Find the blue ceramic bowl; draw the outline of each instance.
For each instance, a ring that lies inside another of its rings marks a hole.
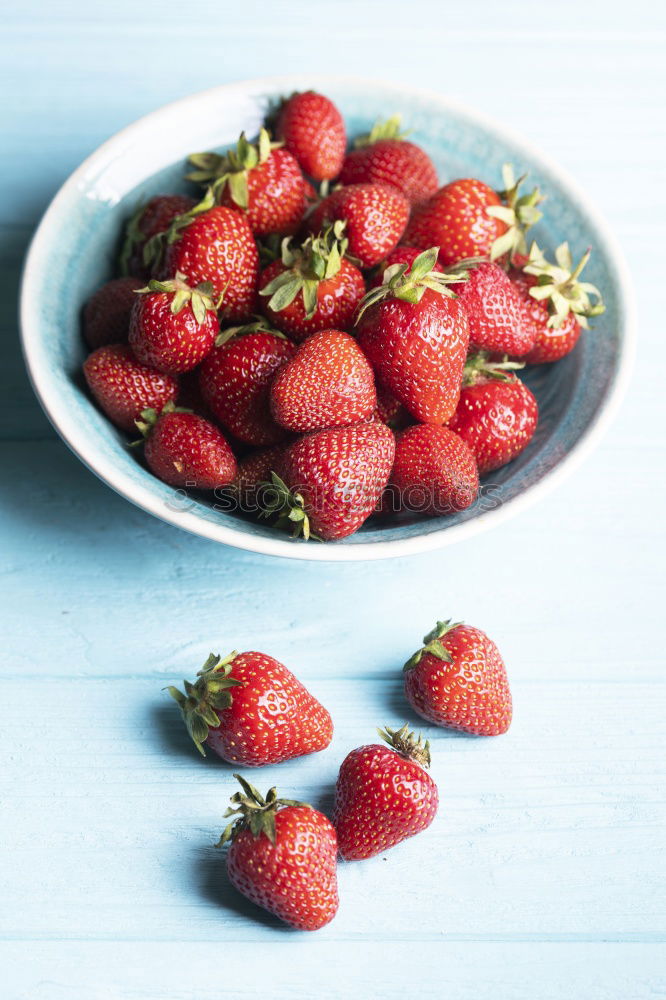
[[[50,420],[74,452],[102,479],[123,496],[165,521],[216,541],[260,552],[304,559],[335,560],[378,558],[417,552],[459,540],[497,524],[532,503],[573,468],[593,448],[614,411],[626,383],[633,349],[634,325],[629,280],[619,252],[606,227],[568,178],[522,140],[438,95],[382,83],[347,78],[298,76],[269,78],[223,86],[173,103],[129,126],[99,148],[65,183],[46,213],[31,245],[22,281],[21,320],[25,359],[35,390]],[[525,378],[539,400],[540,422],[533,441],[520,457],[491,476],[475,505],[457,516],[369,522],[355,535],[339,543],[295,542],[269,527],[217,509],[203,497],[184,497],[152,476],[87,396],[80,374],[85,354],[80,331],[80,307],[99,285],[112,276],[122,225],[138,203],[152,194],[184,190],[183,165],[187,153],[231,145],[242,129],[254,134],[270,102],[280,96],[313,87],[329,95],[343,112],[350,136],[367,131],[376,118],[399,112],[414,141],[426,148],[437,166],[442,182],[461,176],[475,176],[499,187],[503,162],[510,161],[548,194],[545,218],[532,232],[540,244],[551,249],[567,238],[576,257],[589,245],[595,249],[585,277],[600,287],[608,308],[570,355],[557,364],[531,369]]]

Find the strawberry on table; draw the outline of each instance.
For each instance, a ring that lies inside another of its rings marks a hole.
[[[291,526],[294,537],[302,534],[305,539],[314,536],[322,540],[341,539],[354,533],[372,513],[387,482],[393,462],[395,443],[392,431],[379,421],[371,420],[363,423],[306,434],[285,449],[279,476],[274,473],[272,479],[275,490],[274,496],[267,504],[266,515],[278,514],[278,527]]]
[[[235,148],[223,155],[210,152],[190,155],[189,161],[196,169],[186,176],[191,180],[211,185],[217,203],[244,211],[251,228],[257,237],[275,233],[293,233],[298,228],[306,207],[304,179],[296,159],[289,151],[272,142],[267,131],[261,128],[257,144],[250,143],[243,132]]]
[[[129,342],[138,360],[148,366],[167,374],[178,374],[194,369],[212,349],[219,331],[216,306],[212,296],[212,286],[208,281],[191,289],[181,274],[177,273],[175,277],[165,281],[153,280],[135,296],[130,322]]]
[[[343,162],[346,146],[346,133],[343,117],[330,99],[313,91],[296,93],[282,103],[277,115],[275,131],[277,138],[283,141],[286,147],[295,157],[304,173],[316,181],[330,180],[338,175]]]
[[[123,275],[135,274],[147,280],[153,275],[153,255],[158,238],[168,230],[175,218],[189,212],[195,205],[195,199],[184,195],[159,195],[152,198],[144,205],[140,205],[127,224],[124,242],[120,257],[120,268]]]
[[[494,242],[508,230],[506,223],[490,214],[488,209],[503,206],[500,197],[494,190],[480,180],[467,178],[450,182],[414,209],[403,240],[405,244],[424,249],[437,245],[439,249],[439,262],[445,268],[464,259],[489,256]]]
[[[410,267],[406,264],[394,265],[384,273],[384,284],[369,291],[363,301],[357,325],[358,342],[373,366],[379,384],[389,391],[418,420],[439,425],[451,418],[457,404],[469,340],[469,322],[465,311],[447,287],[452,278],[434,270],[438,250],[434,247],[416,257]]]
[[[230,322],[247,320],[255,310],[259,262],[258,250],[250,227],[243,213],[225,206],[215,206],[213,193],[209,190],[203,200],[187,213],[176,218],[163,239],[166,248],[164,264],[161,271],[162,277],[168,278],[179,272],[191,287],[210,281],[214,300],[223,299],[218,313],[221,318]]]
[[[277,763],[325,749],[332,739],[333,727],[330,715],[286,666],[264,653],[252,651],[239,654],[235,651],[224,658],[211,653],[193,683],[184,682],[185,694],[174,686],[167,689],[180,708],[187,728],[199,752],[205,756],[204,743],[226,761],[254,767]]]
[[[434,629],[423,638],[424,646],[407,661],[404,668],[404,688],[407,699],[418,714],[432,723],[476,735],[498,735],[508,731],[512,717],[512,700],[504,663],[497,647],[487,635],[478,628],[449,621],[437,622]]]
[[[522,267],[514,267],[508,272],[523,301],[526,322],[532,325],[533,347],[522,359],[527,363],[532,364],[557,361],[570,352],[576,344],[583,329],[589,328],[588,319],[602,314],[606,310],[599,290],[593,284],[579,281],[580,274],[588,262],[591,250],[587,250],[575,267],[568,244],[564,242],[555,250],[555,263],[549,262],[537,244],[533,243],[527,261],[521,261]]]
[[[324,330],[310,336],[298,349],[295,355],[277,373],[271,387],[271,412],[276,422],[290,431],[304,432],[352,424],[372,415],[377,402],[373,371],[365,355],[351,335],[337,330]]]
[[[83,311],[83,334],[88,347],[93,350],[106,345],[126,342],[129,334],[130,315],[136,298],[134,293],[143,286],[143,281],[137,277],[127,276],[109,281],[96,290],[87,302]]]
[[[297,347],[280,333],[266,330],[261,321],[244,327],[223,331],[218,340],[218,344],[203,362],[200,371],[200,386],[203,399],[217,420],[242,442],[257,446],[275,445],[286,437],[286,431],[275,422],[270,412],[270,384],[278,369],[294,356]]]
[[[94,398],[109,419],[119,428],[129,431],[135,430],[135,421],[140,418],[142,411],[149,409],[160,411],[169,403],[173,403],[178,393],[178,380],[172,376],[163,374],[138,363],[128,345],[114,344],[99,348],[86,359],[83,369],[87,384]]]
[[[232,807],[226,810],[225,817],[234,817],[223,833],[217,846],[222,847],[230,841],[226,860],[228,876],[235,888],[250,900],[299,930],[314,931],[329,923],[336,914],[338,906],[337,873],[337,840],[334,827],[324,815],[307,804],[294,800],[277,798],[276,788],[271,788],[265,798],[242,776],[235,774],[243,789],[231,797]]]
[[[538,404],[533,394],[512,370],[523,366],[519,363],[490,361],[484,351],[469,357],[465,367],[463,387],[457,409],[448,424],[449,428],[463,439],[475,457],[480,476],[509,463],[522,452],[532,439],[538,422]]]
[[[450,269],[454,274],[457,267],[464,267],[467,278],[463,283],[450,285],[465,310],[469,322],[470,342],[476,348],[517,357],[526,355],[534,345],[535,337],[534,324],[526,317],[524,303],[514,283],[497,263],[486,261],[463,262]]]
[[[463,439],[447,427],[422,424],[415,424],[397,434],[394,463],[389,484],[390,499],[395,510],[405,509],[425,514],[446,515],[457,513],[471,506],[478,494],[479,484],[476,462],[473,453]]]
[[[308,228],[311,233],[318,233],[339,220],[347,223],[346,230],[349,254],[358,260],[362,268],[369,268],[380,262],[398,243],[406,227],[409,215],[409,203],[402,193],[390,185],[374,183],[359,183],[336,189],[319,203],[308,219]]]
[[[144,410],[136,424],[145,439],[145,459],[151,471],[159,478],[170,485],[181,488],[185,487],[202,490],[213,490],[231,483],[237,475],[236,460],[226,439],[214,425],[202,417],[167,404],[160,414],[151,409]]]
[[[337,832],[339,853],[345,861],[365,860],[383,852],[426,829],[433,822],[438,806],[438,789],[426,769],[430,764],[429,742],[423,743],[404,725],[400,730],[379,730],[379,735],[389,745],[373,744],[354,749],[342,763],[336,785],[333,821]]]
[[[326,328],[348,330],[352,327],[358,306],[365,293],[365,283],[362,273],[346,256],[348,241],[344,234],[345,222],[337,222],[322,233],[308,238],[300,247],[293,248],[289,239],[283,240],[280,257],[271,263],[261,275],[259,285],[263,311],[273,324],[294,340],[301,341],[310,334]]]
[[[348,185],[364,182],[376,182],[387,183],[401,191],[413,206],[434,194],[438,187],[437,173],[429,156],[417,145],[407,140],[400,130],[401,116],[395,115],[384,121],[380,120],[373,127],[370,133],[355,140],[353,150],[346,155],[339,178],[341,184]]]

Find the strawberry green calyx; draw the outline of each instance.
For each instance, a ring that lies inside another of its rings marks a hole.
[[[215,847],[222,848],[224,844],[233,839],[244,829],[248,829],[255,838],[265,834],[272,844],[276,844],[276,834],[275,815],[280,807],[293,807],[312,808],[310,804],[296,800],[278,798],[275,786],[271,788],[265,797],[238,773],[233,775],[241,784],[242,792],[236,792],[231,797],[232,807],[227,808],[224,817],[236,817],[227,825]]]
[[[275,312],[279,312],[288,307],[298,295],[302,294],[307,320],[314,316],[317,306],[317,294],[319,283],[332,278],[340,272],[341,262],[347,251],[348,241],[345,235],[346,221],[339,220],[318,235],[309,237],[299,248],[292,248],[290,236],[283,239],[281,247],[281,260],[286,269],[271,281],[258,293],[263,297],[269,297],[268,306]]]
[[[227,708],[232,704],[232,695],[229,689],[244,684],[231,676],[233,662],[238,654],[234,651],[222,659],[219,654],[210,654],[198,674],[194,684],[184,680],[185,694],[172,685],[166,688],[170,695],[179,705],[188,731],[200,753],[205,756],[204,744],[210,728],[217,728],[220,724],[217,712]]]
[[[186,179],[201,183],[210,183],[215,197],[228,185],[232,201],[242,209],[247,210],[249,204],[248,181],[248,172],[267,161],[273,149],[279,148],[284,144],[271,141],[270,133],[262,127],[256,144],[250,143],[243,131],[235,148],[222,155],[210,152],[189,155],[188,160],[196,169],[186,175]]]
[[[150,434],[154,428],[160,416],[171,413],[179,413],[188,414],[194,412],[190,409],[176,406],[173,402],[167,402],[160,412],[152,408],[148,408],[141,411],[141,418],[134,421],[137,428],[142,433],[142,438],[135,442],[132,442],[131,446],[135,446],[142,443]]]
[[[428,740],[423,743],[421,735],[417,738],[414,733],[409,731],[409,725],[405,723],[398,731],[387,727],[383,730],[378,728],[377,733],[390,747],[403,757],[412,761],[427,769],[431,764],[430,745]]]
[[[490,260],[494,261],[508,254],[507,263],[512,263],[516,254],[527,255],[526,232],[543,217],[537,206],[545,200],[538,187],[526,194],[519,195],[520,186],[528,175],[523,173],[516,181],[512,165],[507,163],[503,168],[503,176],[504,190],[497,192],[505,204],[501,206],[491,206],[486,209],[487,214],[504,222],[508,227],[505,233],[496,239],[491,247]]]
[[[487,351],[479,351],[469,356],[466,361],[463,374],[463,387],[474,386],[482,378],[490,378],[500,381],[509,381],[515,371],[525,368],[525,363],[520,361],[510,361],[508,355],[504,355],[502,361],[491,361]]]
[[[401,140],[406,138],[410,134],[409,131],[405,132],[401,132],[400,128],[401,124],[401,114],[396,114],[385,120],[379,118],[373,126],[369,134],[365,134],[360,136],[354,140],[354,148],[363,148],[385,139]]]
[[[394,297],[416,305],[420,301],[426,289],[430,289],[443,295],[455,298],[455,293],[447,286],[452,283],[459,283],[468,279],[471,267],[479,262],[475,259],[461,262],[451,269],[448,274],[433,270],[437,261],[439,248],[434,247],[420,253],[414,260],[411,266],[405,263],[391,265],[384,272],[382,285],[369,290],[362,300],[357,317],[357,322],[370,306],[387,298]]]
[[[135,249],[144,242],[144,235],[139,224],[147,205],[142,201],[128,221],[126,227],[125,236],[118,260],[120,271],[122,276],[129,276],[129,264]]]
[[[261,484],[260,488],[263,494],[264,502],[264,508],[259,515],[266,518],[276,516],[275,525],[280,529],[291,528],[292,537],[296,538],[302,536],[307,542],[310,538],[319,540],[315,534],[311,532],[309,518],[304,508],[304,499],[300,493],[292,492],[283,481],[275,472],[271,472],[271,481]]]
[[[222,295],[216,302],[213,298],[213,288],[210,282],[202,282],[193,289],[188,285],[183,274],[177,272],[174,278],[162,281],[150,280],[147,286],[137,290],[135,294],[144,294],[153,292],[173,294],[173,298],[170,307],[172,314],[177,315],[187,304],[191,304],[192,311],[199,326],[204,323],[208,311],[216,312],[221,305]]]
[[[450,620],[438,621],[436,625],[429,633],[424,636],[423,641],[424,645],[416,652],[412,656],[404,665],[403,670],[408,671],[417,666],[426,654],[432,655],[446,662],[453,662],[452,656],[441,641],[447,633],[462,624],[461,622],[454,622]]]
[[[550,263],[536,243],[532,243],[528,262],[523,269],[528,274],[537,277],[537,284],[530,288],[529,293],[535,300],[547,302],[551,312],[547,325],[554,328],[559,328],[570,313],[574,313],[578,322],[585,329],[589,328],[588,319],[602,314],[606,310],[600,292],[592,283],[580,282],[578,278],[589,260],[591,252],[589,247],[576,265],[574,265],[568,243],[564,242],[555,249],[555,263]]]
[[[283,340],[288,340],[284,333],[276,329],[265,319],[261,317],[257,317],[257,319],[242,325],[230,327],[223,330],[218,335],[214,345],[218,347],[233,339],[252,333],[263,332],[268,333]]]

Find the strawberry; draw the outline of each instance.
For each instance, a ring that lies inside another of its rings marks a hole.
[[[180,708],[187,728],[199,752],[205,757],[204,743],[226,761],[254,767],[277,763],[325,749],[332,739],[333,727],[329,713],[285,666],[270,656],[259,652],[234,652],[223,658],[211,653],[193,684],[184,681],[185,693],[174,687],[167,689]]]
[[[122,275],[135,274],[147,279],[151,277],[153,272],[151,264],[153,252],[158,238],[168,230],[175,218],[190,211],[196,205],[193,198],[183,195],[158,195],[139,207],[127,223],[124,242],[120,257],[120,267]]]
[[[469,325],[465,310],[445,287],[450,277],[433,270],[437,255],[436,247],[419,255],[408,270],[406,264],[394,265],[385,272],[383,286],[369,290],[363,302],[357,327],[359,344],[370,360],[379,383],[401,402],[417,420],[440,425],[451,417],[457,405],[469,338]]]
[[[128,276],[111,280],[100,287],[88,300],[83,310],[83,332],[85,341],[91,350],[114,343],[122,343],[128,341],[130,314],[136,298],[134,293],[144,284],[139,278]]]
[[[446,427],[416,424],[398,433],[396,440],[395,459],[390,481],[390,490],[396,498],[393,502],[394,509],[406,509],[434,515],[453,514],[468,508],[476,498],[479,486],[476,462],[468,445],[457,435]]]
[[[213,424],[199,416],[167,404],[159,415],[154,409],[145,409],[136,423],[145,439],[145,459],[150,469],[158,478],[175,487],[187,487],[202,490],[214,490],[231,482],[237,474],[236,460],[225,438]]]
[[[272,142],[267,131],[261,128],[257,144],[250,144],[242,132],[236,148],[223,155],[212,153],[193,154],[188,159],[196,169],[186,176],[191,180],[212,185],[212,190],[218,204],[244,211],[248,222],[256,237],[275,233],[294,233],[298,227],[305,211],[305,184],[299,165],[291,153]]]
[[[215,303],[212,298],[212,287],[208,281],[191,290],[180,273],[175,278],[161,282],[153,280],[136,295],[130,322],[129,341],[136,357],[141,363],[167,374],[178,374],[195,368],[212,349],[219,330]]]
[[[278,526],[292,525],[294,537],[301,533],[305,539],[314,536],[322,540],[342,539],[355,532],[372,512],[388,479],[392,465],[395,447],[393,434],[390,429],[378,421],[374,420],[345,427],[328,429],[305,435],[285,449],[279,477],[273,472],[274,497],[266,502],[266,515],[279,513]]]
[[[392,428],[405,427],[411,422],[411,418],[400,402],[382,387],[377,387],[377,400],[376,415],[379,420]]]
[[[319,203],[307,220],[310,233],[317,233],[338,220],[347,221],[346,234],[350,255],[358,260],[362,268],[371,268],[397,245],[405,229],[409,214],[409,202],[397,189],[386,184],[362,183],[336,189]]]
[[[231,800],[233,807],[226,810],[225,817],[236,817],[225,830],[216,846],[220,847],[231,840],[226,861],[229,880],[243,895],[297,929],[311,931],[316,930],[330,922],[338,910],[337,869],[337,840],[334,828],[325,815],[305,803],[278,798],[275,788],[271,788],[265,798],[241,776],[235,774],[244,791],[233,794]]]
[[[295,354],[296,347],[281,334],[263,329],[256,323],[243,328],[223,332],[218,339],[218,344],[203,362],[200,372],[200,386],[204,401],[218,420],[241,441],[257,446],[274,445],[286,437],[286,431],[276,424],[270,413],[270,384],[277,370]]]
[[[594,285],[578,280],[590,257],[589,248],[575,267],[567,242],[555,249],[555,264],[548,261],[536,243],[532,244],[529,257],[522,267],[515,267],[510,270],[509,275],[518,291],[524,306],[526,321],[532,325],[533,346],[523,359],[528,364],[556,361],[568,354],[576,344],[583,328],[589,328],[588,319],[602,314],[606,310],[600,292]]]
[[[493,261],[506,255],[525,252],[525,234],[528,228],[542,217],[536,206],[543,200],[538,188],[526,195],[519,195],[519,188],[526,175],[515,180],[512,168],[507,164],[503,170],[504,190],[497,192],[478,179],[461,179],[452,181],[416,207],[412,214],[403,242],[422,249],[438,244],[440,249],[439,261],[445,268],[467,258],[488,257]]]
[[[535,338],[534,324],[526,320],[523,301],[514,283],[497,263],[482,260],[467,268],[468,276],[466,281],[451,286],[452,291],[456,294],[468,317],[471,343],[477,348],[518,357],[526,354],[532,348]]]
[[[337,222],[322,234],[310,237],[298,248],[292,248],[288,239],[282,242],[281,257],[268,266],[261,276],[259,284],[263,311],[275,326],[293,339],[300,342],[311,333],[327,328],[348,330],[352,327],[358,306],[365,292],[365,282],[361,271],[345,257],[348,242],[344,235],[345,223]]]
[[[337,833],[340,856],[346,861],[365,860],[383,852],[426,829],[433,822],[438,806],[438,787],[426,770],[430,763],[429,743],[421,744],[405,725],[399,730],[379,730],[379,735],[389,745],[373,744],[360,747],[348,754],[341,765],[336,785],[333,820]]]
[[[523,366],[513,362],[491,363],[484,351],[467,359],[459,405],[448,424],[449,428],[461,437],[475,457],[480,476],[508,463],[524,450],[532,438],[538,422],[538,404],[530,390],[510,369]]]
[[[399,245],[393,249],[377,267],[376,274],[372,277],[368,283],[368,288],[380,287],[384,282],[384,275],[389,268],[395,265],[406,265],[408,270],[422,251],[414,247],[410,247]],[[435,262],[432,269],[437,272],[444,273],[438,262]]]
[[[376,407],[377,400],[372,368],[355,340],[346,333],[336,330],[324,330],[310,336],[299,348],[293,358],[282,367],[274,378],[271,389],[271,412],[277,423],[291,431],[303,432],[353,424],[370,416]]]
[[[219,312],[220,317],[228,321],[242,321],[248,318],[254,310],[259,269],[259,256],[252,232],[243,213],[224,206],[215,206],[213,193],[209,190],[204,199],[187,214],[179,216],[173,223],[164,239],[166,246],[165,262],[161,271],[166,279],[179,272],[191,287],[210,281],[214,300],[223,299]]]
[[[286,147],[295,157],[304,173],[316,181],[330,180],[338,175],[343,162],[346,146],[346,134],[344,122],[339,111],[329,99],[313,91],[294,94],[284,102],[278,112],[275,129],[277,138],[283,141]]]
[[[247,513],[260,513],[263,508],[262,500],[271,478],[271,473],[280,470],[283,450],[281,446],[272,447],[253,450],[242,458],[238,463],[238,472],[233,485],[233,494],[237,499],[240,510]]]
[[[101,347],[88,356],[83,366],[84,375],[91,393],[108,418],[117,426],[128,431],[135,430],[135,422],[146,408],[161,411],[166,404],[175,400],[178,392],[178,382],[174,377],[157,372],[139,363],[127,345],[115,344]]]
[[[423,640],[424,646],[407,661],[404,668],[404,688],[407,699],[417,713],[432,723],[476,735],[498,735],[507,731],[512,720],[512,700],[504,663],[497,647],[484,632],[471,626],[445,621],[439,623]]]
[[[438,187],[438,180],[436,170],[428,155],[418,146],[406,140],[404,134],[400,132],[400,115],[395,115],[384,121],[377,121],[370,133],[355,140],[353,150],[346,155],[339,178],[343,186],[365,182],[388,184],[396,188],[414,205],[435,193]]]

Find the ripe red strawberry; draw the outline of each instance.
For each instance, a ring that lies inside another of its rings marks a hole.
[[[410,247],[399,245],[392,250],[378,266],[376,274],[368,283],[368,288],[373,288],[381,286],[384,282],[384,276],[387,270],[395,265],[406,265],[407,271],[422,252],[422,251],[414,247]],[[437,272],[444,273],[438,262],[435,262],[432,269]]]
[[[281,257],[270,264],[261,276],[259,284],[263,311],[276,327],[298,342],[313,333],[326,328],[348,330],[352,328],[357,309],[365,291],[365,281],[360,270],[345,257],[348,242],[344,235],[345,223],[337,222],[322,234],[309,237],[300,248],[292,248],[288,240],[283,241]]]
[[[390,474],[395,448],[393,433],[383,424],[375,420],[346,427],[330,429],[306,434],[285,449],[279,477],[273,473],[275,496],[267,505],[266,514],[279,513],[278,526],[293,526],[293,536],[300,534],[307,540],[311,535],[323,540],[341,539],[354,533],[373,511]]]
[[[167,689],[179,706],[187,728],[199,752],[205,757],[204,743],[226,761],[252,767],[273,764],[325,749],[332,739],[333,727],[329,713],[285,666],[270,656],[259,652],[233,653],[224,658],[211,653],[194,683],[184,682],[185,694],[173,686]]]
[[[377,387],[377,400],[376,415],[378,419],[393,429],[402,428],[412,422],[412,419],[400,402],[382,387]]]
[[[85,305],[83,313],[83,332],[86,343],[91,350],[114,343],[122,343],[128,341],[130,314],[136,298],[135,291],[142,287],[143,282],[138,278],[129,276],[115,279],[104,284],[92,295]]]
[[[589,328],[588,320],[606,311],[600,292],[594,285],[577,280],[590,257],[589,249],[575,266],[567,243],[561,244],[555,252],[556,263],[549,262],[536,243],[533,243],[528,260],[515,261],[523,266],[511,268],[509,275],[518,291],[524,306],[526,321],[532,325],[533,346],[523,359],[528,364],[556,361],[568,354],[576,344],[583,328]]]
[[[265,129],[261,129],[257,144],[250,144],[242,132],[236,148],[223,155],[212,153],[193,154],[188,159],[196,169],[187,175],[190,180],[212,184],[213,193],[218,203],[244,212],[251,228],[257,237],[275,233],[294,233],[300,224],[306,207],[304,178],[296,160],[288,150],[276,147]]]
[[[345,185],[367,182],[387,183],[401,191],[411,204],[416,204],[434,194],[438,187],[438,180],[436,170],[429,156],[418,145],[406,140],[400,129],[400,115],[395,115],[385,121],[378,121],[368,135],[362,136],[354,142],[355,148],[346,155],[338,181]]]
[[[471,626],[447,621],[439,623],[424,639],[424,646],[407,661],[404,668],[404,688],[407,699],[417,713],[432,723],[476,735],[498,735],[507,731],[512,720],[512,700],[504,663],[497,647],[484,632]]]
[[[343,119],[339,111],[329,99],[312,91],[294,94],[281,105],[276,120],[276,136],[285,143],[286,148],[293,154],[304,172],[316,181],[329,180],[337,176],[342,165],[346,147],[346,133]]]
[[[408,272],[405,265],[394,265],[395,273],[380,287],[372,289],[365,297],[357,326],[359,344],[370,360],[379,383],[401,402],[417,420],[440,425],[451,417],[457,405],[469,338],[469,326],[466,314],[459,302],[447,289],[448,276],[433,271],[437,255],[437,247],[418,255]]]
[[[404,726],[399,730],[379,730],[379,734],[389,745],[373,744],[354,749],[342,763],[336,785],[333,821],[337,832],[339,853],[345,861],[365,860],[383,852],[426,829],[433,822],[438,806],[438,789],[426,769],[430,764],[429,742],[423,744]]]
[[[362,268],[371,268],[384,258],[398,243],[405,229],[409,214],[409,202],[397,189],[385,184],[363,183],[337,189],[320,202],[308,219],[309,232],[318,233],[338,220],[347,221],[346,233],[350,255],[359,261]]]
[[[390,490],[397,499],[394,508],[412,510],[426,514],[444,515],[456,513],[469,507],[477,497],[479,485],[477,468],[473,454],[465,442],[447,427],[438,427],[422,424],[416,424],[397,434],[394,464],[390,480]]]
[[[196,205],[193,198],[183,195],[158,195],[139,207],[127,223],[124,242],[120,258],[120,266],[122,275],[135,274],[145,279],[149,278],[153,275],[152,261],[156,238],[167,231],[176,217],[188,212]]]
[[[489,256],[494,242],[508,230],[506,223],[488,213],[488,209],[503,206],[499,195],[484,183],[475,179],[462,179],[451,182],[443,187],[427,200],[415,208],[404,236],[404,243],[424,250],[435,245],[439,246],[439,262],[446,267],[468,258]]]
[[[259,269],[259,255],[252,232],[243,213],[224,206],[213,206],[213,196],[211,191],[191,212],[176,219],[165,238],[167,246],[163,274],[167,279],[177,272],[182,274],[191,287],[210,281],[214,299],[223,299],[219,312],[220,317],[228,321],[243,321],[253,313],[256,301],[256,292]]]
[[[476,459],[479,474],[483,475],[508,463],[520,454],[532,439],[538,420],[538,404],[530,389],[510,370],[521,366],[510,362],[493,363],[481,352],[469,358],[465,368],[463,387],[457,409],[447,426],[464,440]]]
[[[334,827],[322,813],[302,802],[278,798],[275,788],[271,788],[265,798],[243,778],[236,774],[244,793],[235,793],[231,799],[233,806],[224,815],[237,817],[225,830],[217,846],[221,847],[230,840],[226,863],[229,880],[243,895],[297,929],[313,931],[329,923],[336,914],[338,906],[337,873],[337,841]]]
[[[114,424],[127,431],[135,430],[135,422],[146,409],[162,410],[166,404],[175,400],[178,392],[178,382],[174,377],[157,372],[139,363],[127,345],[117,344],[102,347],[93,352],[85,361],[83,369],[89,389],[99,406]]]
[[[295,354],[296,347],[281,334],[257,328],[258,323],[239,330],[228,340],[223,340],[228,330],[218,339],[218,344],[203,362],[200,372],[200,385],[204,401],[218,420],[241,441],[257,446],[276,444],[287,436],[285,430],[276,424],[270,413],[270,384],[277,370]]]
[[[178,273],[174,278],[163,282],[152,280],[135,298],[130,321],[129,342],[136,357],[141,363],[167,374],[178,374],[195,368],[212,349],[220,329],[210,283],[203,283],[192,290]]]
[[[482,261],[469,268],[467,281],[450,286],[467,313],[470,331],[470,341],[476,348],[517,357],[527,354],[534,344],[535,332],[533,323],[526,320],[524,304],[516,287],[506,273],[497,263]]]
[[[150,469],[158,478],[175,487],[185,487],[203,490],[214,490],[231,482],[237,474],[236,460],[226,440],[218,429],[210,422],[195,414],[175,409],[172,404],[168,404],[159,415],[154,409],[145,409],[136,423],[145,438],[145,459]]]
[[[310,336],[299,348],[293,358],[284,365],[276,375],[271,388],[271,411],[274,419],[282,426],[294,432],[303,432],[353,424],[370,416],[376,407],[377,399],[372,368],[355,340],[349,334],[336,330],[324,330]]]

